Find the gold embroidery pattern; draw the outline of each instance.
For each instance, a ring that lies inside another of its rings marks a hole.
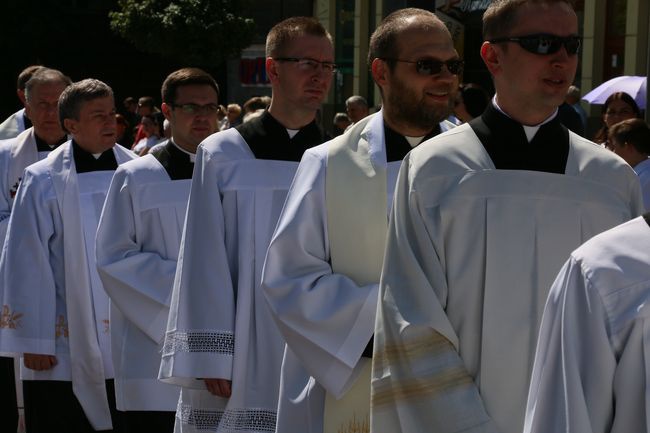
[[[369,422],[369,417],[367,416],[361,421],[357,421],[354,414],[352,420],[348,421],[347,426],[343,426],[338,429],[338,433],[370,433]]]
[[[58,339],[58,337],[63,337],[68,338],[69,334],[68,332],[68,328],[67,324],[63,315],[59,315],[57,321],[55,325],[55,335]]]
[[[5,304],[2,309],[2,313],[0,317],[0,328],[15,329],[20,326],[20,320],[23,315],[22,313],[12,312],[9,306]]]
[[[108,319],[105,319],[101,321],[104,325],[104,334],[108,334],[110,329],[110,323]]]

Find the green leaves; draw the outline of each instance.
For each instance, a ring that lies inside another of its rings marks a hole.
[[[230,57],[238,56],[242,49],[250,45],[254,34],[254,21],[245,17],[245,3],[240,0],[118,0],[118,10],[109,13],[111,29],[131,42],[141,51],[156,53],[188,65],[217,67]]]

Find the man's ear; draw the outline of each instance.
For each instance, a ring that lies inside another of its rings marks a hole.
[[[480,51],[480,55],[489,71],[493,76],[497,74],[501,70],[500,59],[500,51],[495,44],[485,41],[482,45]]]
[[[17,89],[17,95],[24,107],[26,104],[25,90],[21,89]]]
[[[67,131],[71,134],[75,134],[77,131],[78,122],[76,120],[69,118],[67,118],[63,120],[63,125],[65,130]]]
[[[164,101],[161,105],[161,110],[164,116],[167,120],[171,121],[171,114],[172,107],[166,103]]]
[[[278,80],[278,75],[277,62],[273,59],[271,57],[267,57],[266,60],[265,64],[267,76],[268,77],[270,82],[274,82]]]
[[[387,86],[388,82],[388,74],[390,73],[388,64],[383,60],[375,57],[371,64],[371,72],[373,79],[377,85],[383,88]]]

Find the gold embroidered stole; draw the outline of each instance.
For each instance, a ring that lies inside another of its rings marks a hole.
[[[360,286],[379,282],[382,266],[387,228],[387,183],[386,166],[381,164],[373,164],[370,158],[370,144],[366,137],[372,132],[366,129],[356,141],[354,134],[346,134],[332,141],[329,148],[326,182],[326,195],[328,230],[331,264],[333,272],[343,274],[351,278]],[[324,421],[324,433],[360,433],[369,432],[370,387],[371,361],[361,358],[362,370],[355,383],[341,399],[337,400],[328,393],[326,397]]]

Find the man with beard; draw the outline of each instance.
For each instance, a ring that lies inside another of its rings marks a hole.
[[[15,326],[0,329],[0,350],[23,354],[23,367],[21,371],[25,392],[26,430],[30,432],[88,432],[105,430],[122,431],[121,418],[115,409],[109,330],[108,299],[97,274],[94,251],[94,241],[98,219],[111,178],[118,165],[135,158],[133,153],[115,144],[116,128],[113,92],[109,85],[94,79],[86,79],[68,86],[61,94],[58,104],[59,119],[64,129],[72,138],[57,148],[46,158],[26,168],[13,207],[0,263],[0,273],[3,283],[2,303]]]
[[[162,86],[162,112],[171,123],[172,137],[164,143],[158,145],[147,155],[125,164],[117,169],[108,192],[97,233],[97,261],[99,273],[107,293],[111,300],[111,336],[115,365],[115,381],[117,408],[125,412],[126,428],[131,432],[157,431],[161,433],[173,431],[179,392],[177,387],[157,381],[158,372],[182,230],[188,200],[196,150],[199,143],[217,130],[218,85],[210,75],[198,68],[184,68],[169,74]]]
[[[271,105],[261,115],[243,124],[212,135],[199,146],[191,188],[186,220],[171,300],[170,314],[162,354],[160,376],[163,380],[183,386],[177,413],[178,431],[247,432],[273,432],[275,428],[281,362],[285,344],[271,318],[260,291],[260,276],[267,247],[301,156],[309,147],[322,143],[322,132],[315,122],[316,114],[329,90],[335,69],[333,48],[330,35],[317,20],[311,17],[293,17],[276,24],[268,34],[266,42],[266,68],[272,89]]]
[[[431,12],[410,8],[398,11],[388,16],[372,35],[368,59],[374,80],[380,88],[383,100],[383,110],[359,121],[345,134],[306,152],[300,164],[268,251],[262,278],[262,285],[274,318],[287,342],[282,369],[282,382],[277,433],[338,431],[342,426],[348,427],[354,416],[361,427],[368,426],[370,362],[378,287],[389,209],[399,163],[412,148],[451,125],[440,122],[447,117],[462,65],[446,26]]]
[[[576,72],[580,43],[577,17],[569,0],[501,0],[492,2],[483,17],[484,39],[481,55],[493,77],[497,94],[481,116],[418,147],[405,158],[400,172],[389,231],[379,297],[372,384],[372,432],[489,432],[514,433],[523,431],[525,406],[537,335],[548,291],[566,256],[589,237],[640,214],[643,209],[639,183],[630,167],[607,151],[573,133],[561,124],[556,113]]]

